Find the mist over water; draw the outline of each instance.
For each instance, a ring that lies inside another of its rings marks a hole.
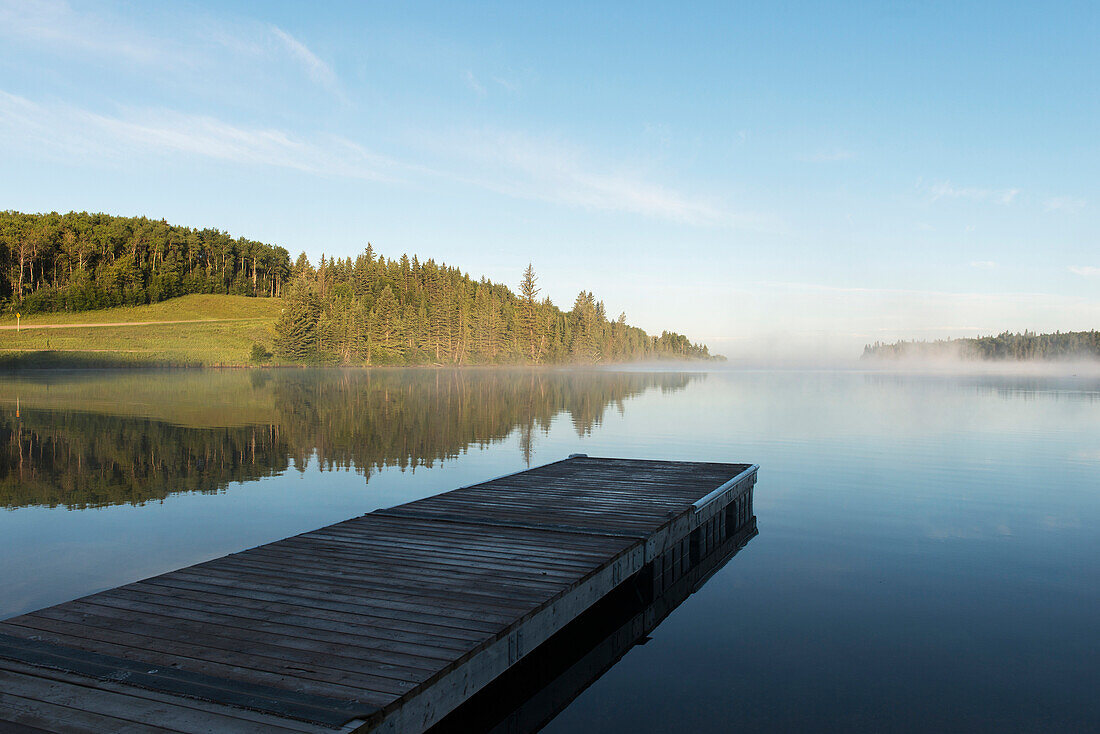
[[[1100,374],[1067,365],[891,365],[875,369],[854,360],[848,370],[761,370],[693,364],[688,371],[640,366],[619,370],[437,370],[216,372],[40,373],[0,379],[0,581],[2,618],[358,515],[580,452],[600,456],[755,462],[761,465],[754,501],[759,535],[653,632],[650,642],[632,649],[549,724],[546,731],[756,731],[793,730],[1078,731],[1098,729],[1100,546]]]
[[[974,375],[1033,376],[1044,376],[1054,378],[1100,378],[1100,360],[1085,358],[1050,360],[977,360],[946,356],[934,358],[915,357],[899,359],[876,359],[860,360],[854,368],[877,371],[892,372]]]

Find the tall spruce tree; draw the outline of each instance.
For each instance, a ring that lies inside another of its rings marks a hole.
[[[541,346],[538,332],[540,324],[538,316],[538,305],[535,299],[540,290],[537,286],[537,279],[532,263],[528,264],[520,283],[519,321],[524,343],[524,350],[531,363],[538,364],[541,360]]]
[[[292,289],[285,300],[285,306],[275,325],[275,354],[283,359],[296,362],[311,362],[319,356],[318,331],[318,322],[322,308],[322,303],[312,284],[301,280]]]
[[[380,362],[396,362],[402,351],[402,342],[400,330],[400,315],[398,302],[390,286],[386,284],[377,298],[371,316],[371,338]]]

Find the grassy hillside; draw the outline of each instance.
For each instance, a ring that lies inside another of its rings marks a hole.
[[[21,320],[22,330],[0,329],[0,366],[94,366],[128,365],[236,366],[248,364],[252,345],[258,343],[270,349],[274,337],[273,326],[282,307],[281,299],[202,294],[184,296],[150,305],[71,313],[36,314]],[[0,327],[15,326],[14,316],[0,317]]]

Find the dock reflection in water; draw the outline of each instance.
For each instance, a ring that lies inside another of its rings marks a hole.
[[[494,681],[429,730],[429,734],[456,734],[481,731],[490,734],[524,734],[540,730],[637,645],[644,645],[662,621],[719,571],[758,533],[752,502],[753,492],[751,488],[737,505],[733,505],[708,534],[706,527],[698,528],[684,544],[665,553],[643,572],[632,577]]]

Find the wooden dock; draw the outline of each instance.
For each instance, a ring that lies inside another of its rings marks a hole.
[[[752,522],[751,491],[756,479],[756,465],[600,459],[579,456],[413,502],[0,622],[0,731],[105,732],[239,732],[426,731],[600,601],[627,583],[648,588],[660,596]]]

